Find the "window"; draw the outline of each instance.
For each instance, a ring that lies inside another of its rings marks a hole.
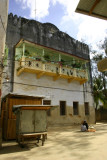
[[[60,115],[66,115],[66,101],[60,101]]]
[[[85,109],[85,115],[89,115],[89,103],[87,102],[84,103]]]
[[[51,105],[51,100],[43,100],[43,105]]]
[[[73,102],[73,115],[78,115],[79,114],[78,111],[78,102]]]
[[[51,105],[51,100],[43,100],[43,105]],[[51,110],[49,108],[47,111],[47,116],[51,116]]]

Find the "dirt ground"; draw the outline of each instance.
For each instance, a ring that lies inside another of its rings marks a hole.
[[[59,127],[49,128],[48,131],[48,137],[46,141],[45,142],[44,146],[41,146],[41,141],[38,146],[33,143],[28,144],[25,148],[20,148],[20,146],[14,141],[3,142],[2,148],[0,151],[0,160],[107,160],[107,123],[96,123],[98,124],[94,125],[96,132],[80,132],[80,126],[73,126]]]

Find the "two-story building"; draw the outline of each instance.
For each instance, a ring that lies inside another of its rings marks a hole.
[[[7,43],[9,50],[8,68],[9,72],[10,82],[3,82],[3,89],[2,96],[8,94],[9,92],[26,95],[44,96],[45,97],[42,101],[43,105],[51,104],[53,107],[47,112],[49,125],[63,125],[80,124],[82,120],[86,120],[90,123],[95,123],[95,112],[93,104],[93,99],[91,87],[90,61],[89,54],[89,49],[87,45],[77,41],[65,33],[60,31],[57,27],[49,23],[42,24],[33,20],[29,20],[19,17],[11,15],[9,15],[7,33]]]

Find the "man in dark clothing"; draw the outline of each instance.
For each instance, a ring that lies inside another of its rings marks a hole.
[[[88,131],[88,124],[85,120],[83,123],[83,125],[85,125],[87,129]]]

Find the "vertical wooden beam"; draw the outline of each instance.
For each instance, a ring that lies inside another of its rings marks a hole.
[[[23,58],[25,54],[25,43],[23,41]]]
[[[61,60],[61,54],[59,54],[59,63]]]
[[[2,118],[0,116],[0,148],[2,148]]]

